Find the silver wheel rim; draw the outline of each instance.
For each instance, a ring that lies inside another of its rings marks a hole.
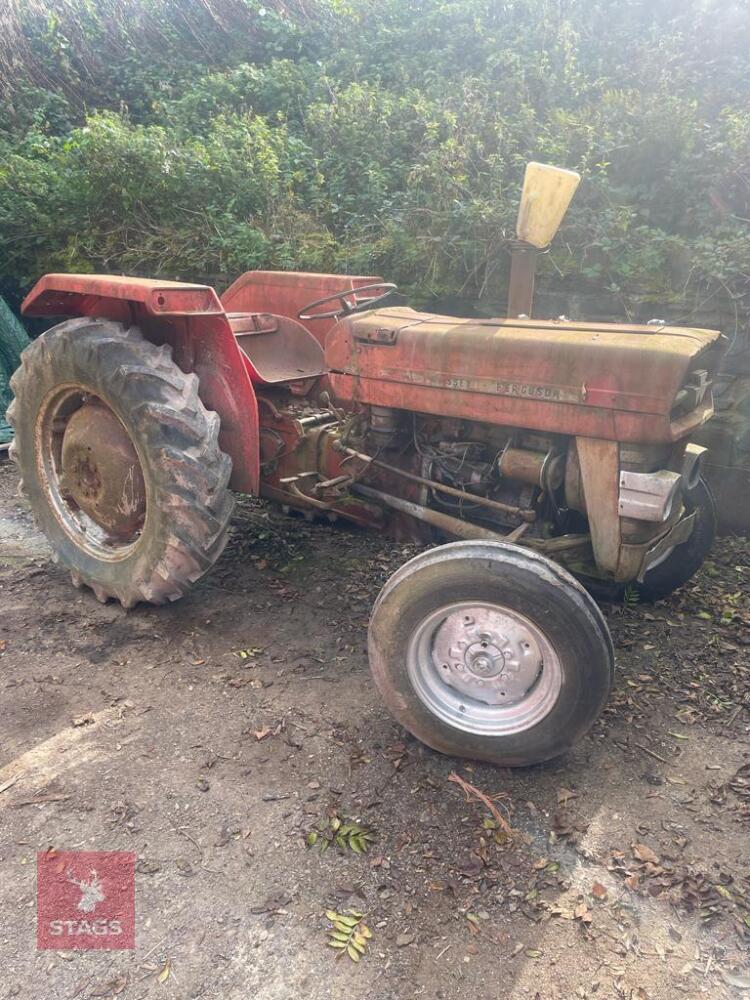
[[[545,635],[531,620],[514,610],[492,603],[460,602],[441,607],[424,618],[412,635],[407,652],[407,671],[415,692],[426,708],[443,722],[463,732],[486,736],[502,736],[523,732],[538,724],[554,707],[562,686],[562,670],[559,656]]]

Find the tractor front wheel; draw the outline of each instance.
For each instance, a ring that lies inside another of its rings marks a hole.
[[[703,564],[713,545],[717,529],[717,517],[716,504],[710,488],[704,479],[700,478],[692,490],[686,492],[683,498],[686,514],[695,514],[694,528],[689,538],[663,555],[659,561],[648,569],[641,584],[637,585],[641,598],[647,601],[655,601],[666,597],[689,581]]]
[[[460,541],[422,553],[403,566],[388,581],[376,601],[369,629],[369,657],[374,679],[391,713],[405,728],[429,746],[444,753],[511,766],[534,764],[562,754],[593,726],[609,695],[614,667],[612,643],[602,614],[589,594],[560,566],[537,554],[504,542]]]
[[[52,546],[55,559],[70,570],[74,584],[89,586],[101,602],[114,597],[128,608],[141,601],[159,604],[179,598],[216,560],[224,547],[234,500],[227,488],[232,463],[218,446],[219,417],[201,404],[196,375],[183,373],[172,360],[170,348],[149,343],[137,328],[106,320],[86,318],[66,321],[47,331],[23,352],[21,366],[11,380],[15,396],[8,415],[16,431],[11,453],[20,468],[22,487],[37,521]]]

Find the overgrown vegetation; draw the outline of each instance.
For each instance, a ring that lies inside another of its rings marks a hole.
[[[579,169],[586,178],[552,253],[544,260],[548,281],[561,288],[609,288],[627,313],[658,306],[686,319],[716,304],[742,315],[750,305],[750,17],[740,0],[359,0],[9,0],[0,16],[0,290],[15,297],[40,274],[49,270],[120,271],[204,280],[261,267],[382,273],[419,299],[501,300],[523,166],[531,158]]]

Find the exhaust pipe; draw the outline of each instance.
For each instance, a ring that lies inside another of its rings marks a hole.
[[[531,317],[537,256],[542,252],[546,252],[562,221],[580,181],[580,176],[577,172],[531,161],[526,168],[516,228],[517,241],[513,243],[511,250],[511,268],[508,303],[508,318]]]

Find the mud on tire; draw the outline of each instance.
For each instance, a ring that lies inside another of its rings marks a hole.
[[[172,360],[170,347],[151,344],[137,329],[112,321],[79,317],[49,329],[23,352],[21,366],[10,381],[16,397],[7,414],[16,434],[10,453],[20,469],[22,490],[39,525],[52,545],[55,560],[69,569],[75,586],[89,585],[101,602],[114,597],[128,608],[141,601],[159,604],[179,598],[215,563],[225,545],[234,502],[228,487],[232,461],[218,448],[219,416],[205,408],[199,397],[197,375],[183,373]],[[102,402],[123,425],[140,462],[145,488],[145,516],[138,537],[120,553],[92,552],[61,517],[51,499],[38,427],[48,399],[68,384]]]

